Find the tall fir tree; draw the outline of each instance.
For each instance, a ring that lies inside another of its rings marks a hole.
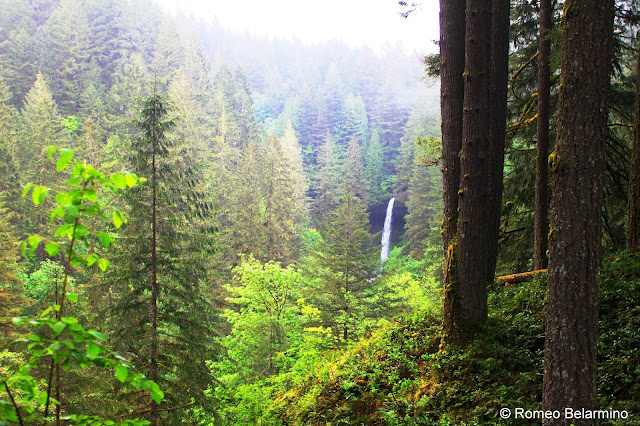
[[[350,139],[347,148],[345,160],[344,176],[343,191],[352,194],[362,202],[367,203],[369,199],[365,167],[363,163],[363,154],[359,142],[354,134]]]
[[[73,0],[62,0],[49,19],[44,29],[46,37],[47,56],[45,62],[44,72],[49,77],[49,81],[54,98],[65,116],[77,113],[82,93],[90,81],[88,73],[90,54],[89,27],[83,9],[78,7],[77,2]]]
[[[365,174],[368,185],[368,201],[370,205],[375,205],[384,201],[385,196],[385,192],[382,186],[385,179],[385,155],[383,145],[380,136],[380,131],[377,129],[373,131],[370,141],[367,146],[367,150],[365,156]]]
[[[62,122],[57,106],[49,89],[42,75],[38,74],[35,82],[25,99],[24,107],[21,112],[22,131],[17,152],[17,161],[21,165],[22,179],[48,185],[53,175],[51,168],[46,161],[43,150],[51,145],[60,145],[64,140]]]
[[[161,384],[167,395],[162,408],[152,400],[150,407],[136,407],[137,414],[148,413],[147,417],[151,424],[174,423],[183,417],[184,411],[176,408],[188,401],[205,408],[211,401],[203,396],[208,384],[208,372],[205,361],[214,357],[208,337],[212,335],[215,316],[205,288],[206,257],[211,248],[212,240],[201,219],[210,213],[209,207],[198,189],[198,175],[182,162],[184,154],[181,140],[170,138],[177,122],[170,115],[171,106],[166,98],[155,92],[144,101],[138,124],[142,136],[134,143],[133,169],[138,175],[147,177],[148,183],[125,197],[129,219],[123,230],[124,238],[114,262],[117,266],[109,277],[110,297],[113,301],[111,323],[114,339],[122,350],[132,356],[134,363],[142,367],[149,378]]]
[[[318,149],[318,169],[315,177],[314,190],[315,195],[312,207],[313,214],[316,224],[321,223],[323,218],[331,211],[335,210],[338,204],[340,181],[340,170],[341,166],[335,144],[333,138],[330,133],[326,133],[324,144]]]
[[[363,319],[373,310],[370,305],[375,293],[375,280],[371,280],[370,273],[373,269],[377,259],[378,251],[377,247],[369,244],[371,238],[368,232],[369,225],[366,204],[352,193],[345,191],[341,197],[339,205],[327,215],[319,229],[323,242],[311,257],[311,274],[319,280],[320,287],[314,304],[321,308],[323,325],[331,330],[331,336],[334,344],[340,346],[356,340],[359,336]]]
[[[543,392],[543,409],[548,410],[562,410],[566,407],[580,407],[586,410],[596,409],[598,403],[597,390],[598,295],[599,291],[598,274],[602,253],[602,208],[609,91],[611,75],[611,56],[613,37],[614,1],[582,1],[570,0],[565,3],[560,95],[558,107],[558,129],[554,151],[549,158],[552,176],[551,233],[549,240],[549,266],[547,294],[545,302],[545,346]],[[548,422],[552,425],[567,424],[563,418]],[[593,424],[592,418],[576,424]]]

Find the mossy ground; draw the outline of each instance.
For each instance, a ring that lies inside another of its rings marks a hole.
[[[483,330],[465,349],[443,352],[439,350],[442,320],[439,314],[422,312],[411,317],[403,317],[364,340],[346,353],[318,366],[293,388],[277,391],[271,411],[284,424],[345,425],[430,425],[523,424],[523,420],[501,420],[498,414],[501,407],[540,410],[543,374],[545,277],[540,277],[531,282],[510,286],[494,286],[490,293],[489,320]],[[636,424],[640,417],[640,292],[640,255],[621,254],[605,261],[601,276],[601,302],[598,381],[601,407],[630,411],[629,424]]]

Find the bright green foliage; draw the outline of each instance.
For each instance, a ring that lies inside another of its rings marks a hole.
[[[54,368],[57,372],[56,386],[59,392],[61,374],[60,369],[64,370],[93,367],[119,370],[117,378],[128,385],[147,391],[152,399],[160,401],[165,397],[158,385],[133,370],[133,366],[124,358],[104,346],[105,336],[95,330],[86,330],[75,317],[65,316],[65,300],[76,304],[78,296],[67,291],[72,289],[69,275],[70,267],[83,264],[89,266],[97,262],[104,271],[109,262],[100,257],[92,244],[94,236],[104,236],[99,239],[105,247],[104,231],[89,228],[90,217],[95,216],[107,221],[105,213],[112,209],[101,205],[98,198],[102,198],[101,190],[117,193],[121,189],[137,185],[143,181],[133,174],[105,176],[89,165],[81,163],[72,164],[73,152],[49,147],[49,160],[56,151],[60,158],[55,163],[59,172],[73,165],[72,177],[67,181],[70,191],[55,193],[56,205],[50,216],[51,222],[62,222],[55,232],[54,239],[47,242],[37,235],[30,236],[22,245],[23,255],[29,244],[31,253],[44,241],[49,255],[63,254],[66,262],[64,272],[53,264],[53,270],[58,269],[58,273],[43,275],[37,280],[39,287],[33,289],[35,298],[41,297],[43,276],[50,276],[49,286],[55,288],[53,303],[36,318],[15,317],[12,322],[19,327],[25,325],[35,331],[20,342],[27,345],[25,353],[30,355],[27,361],[5,371],[2,379],[3,387],[0,391],[0,421],[24,422],[35,423],[54,415],[53,405],[57,404],[52,398],[53,393],[52,380]],[[51,190],[45,187],[29,184],[23,192],[23,197],[32,191],[34,205],[39,206]],[[44,390],[32,373],[49,364],[49,379]],[[75,416],[61,416],[57,410],[55,417],[59,420],[77,418],[76,424],[88,424]],[[123,188],[116,184],[118,177],[123,177],[128,183]],[[105,422],[94,416],[94,424],[116,424]],[[124,424],[139,425],[145,422],[129,421]],[[51,329],[50,333],[36,332],[40,329]],[[100,225],[93,224],[100,230]],[[42,362],[51,359],[50,363]]]
[[[211,363],[212,373],[218,383],[214,390],[215,397],[221,401],[221,417],[226,424],[279,424],[269,411],[272,403],[271,393],[278,388],[277,383],[287,376],[296,381],[320,356],[319,349],[323,336],[322,328],[305,328],[318,320],[319,310],[308,305],[300,296],[304,281],[303,275],[291,266],[284,268],[279,263],[269,262],[263,264],[251,258],[245,259],[234,270],[234,283],[228,287],[230,308],[224,313],[231,326],[231,332],[220,340],[228,355],[218,362]]]
[[[270,262],[263,264],[249,257],[234,269],[235,285],[227,287],[231,296],[226,300],[237,309],[226,311],[226,317],[232,327],[231,336],[224,342],[229,356],[238,363],[238,376],[248,380],[270,376],[289,369],[292,358],[289,352],[293,343],[301,339],[300,308],[296,302],[296,297],[303,282],[301,274],[291,266],[284,268],[278,263]]]
[[[365,154],[365,176],[368,183],[368,201],[370,205],[375,205],[383,202],[388,198],[385,189],[382,187],[385,180],[384,153],[382,143],[380,137],[380,132],[377,128],[373,132]]]

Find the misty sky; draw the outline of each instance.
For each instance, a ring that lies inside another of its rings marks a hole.
[[[366,45],[378,51],[387,43],[402,42],[407,52],[415,50],[420,54],[437,52],[437,48],[432,41],[439,38],[438,19],[439,0],[422,0],[420,9],[406,20],[398,15],[400,9],[395,0],[242,0],[237,2],[226,0],[154,0],[166,10],[173,11],[179,8],[192,12],[198,17],[212,21],[215,15],[222,26],[238,31],[284,38],[297,38],[307,43],[321,42],[333,39],[339,39],[353,46]]]

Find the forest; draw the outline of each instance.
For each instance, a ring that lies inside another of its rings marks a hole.
[[[640,27],[640,1],[631,0],[440,0],[439,53],[419,57],[391,44],[379,51],[335,41],[316,44],[241,33],[183,12],[167,14],[153,0],[0,0],[0,425],[556,425],[640,425]],[[417,2],[387,0],[398,4],[398,20],[428,12]]]

